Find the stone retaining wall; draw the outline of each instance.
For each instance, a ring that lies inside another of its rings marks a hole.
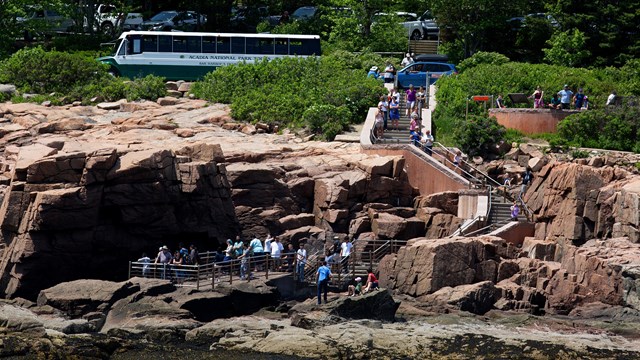
[[[558,123],[566,117],[579,111],[571,110],[537,109],[525,109],[521,108],[515,109],[511,108],[503,109],[498,109],[489,109],[489,115],[496,117],[498,123],[509,129],[515,129],[520,131],[525,134],[552,133],[556,133]]]

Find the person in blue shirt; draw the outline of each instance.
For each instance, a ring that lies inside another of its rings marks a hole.
[[[563,90],[562,90],[557,93],[560,98],[561,105],[562,109],[566,110],[570,109],[570,104],[573,96],[573,92],[570,90],[568,85],[564,85],[564,86]]]
[[[323,261],[322,266],[319,267],[316,274],[318,303],[316,304],[321,305],[321,296],[324,291],[324,297],[325,305],[327,302],[328,281],[332,278],[332,274],[330,269],[327,265],[327,261]]]
[[[378,79],[379,77],[379,68],[376,66],[372,66],[369,71],[367,75],[367,77],[373,77],[374,79]]]

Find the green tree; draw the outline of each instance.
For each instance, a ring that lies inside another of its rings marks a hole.
[[[584,33],[576,29],[568,31],[556,33],[547,43],[552,47],[543,49],[545,55],[544,59],[550,64],[564,66],[573,67],[583,65],[590,54],[588,50],[585,49],[586,39]]]
[[[505,43],[502,35],[506,29],[508,19],[518,14],[525,8],[524,0],[458,0],[453,2],[446,0],[431,0],[431,9],[438,22],[439,26],[453,37],[449,42],[459,38],[465,58],[472,55],[478,50],[504,50]]]
[[[615,1],[603,0],[581,1],[583,0],[555,1],[546,0],[547,8],[558,20],[564,30],[577,29],[584,33],[586,40],[585,49],[589,51],[591,55],[589,63],[593,65],[621,65],[630,59],[640,57],[640,31],[637,30],[640,23],[640,11],[638,11],[638,2],[634,0],[619,0]]]

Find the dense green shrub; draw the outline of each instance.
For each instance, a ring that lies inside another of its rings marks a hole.
[[[86,84],[94,82],[106,75],[106,66],[92,59],[78,55],[55,51],[48,52],[39,47],[28,49],[24,49],[17,52],[0,64],[0,82],[13,83],[24,92],[46,93],[55,92],[66,93],[78,85]]]
[[[478,116],[472,115],[465,121],[460,121],[454,133],[454,139],[462,151],[470,155],[483,155],[487,153],[491,145],[495,144],[502,140],[505,134],[505,128],[497,123],[495,117]]]
[[[456,67],[459,72],[463,72],[468,69],[477,66],[481,64],[500,65],[507,63],[511,60],[507,57],[499,53],[491,52],[477,52],[472,56],[466,59],[459,63]]]
[[[585,117],[589,117],[593,110],[604,107],[607,97],[612,90],[616,90],[620,96],[640,95],[640,61],[632,60],[620,69],[611,68],[595,69],[574,68],[540,64],[532,64],[509,62],[501,65],[481,64],[467,69],[458,75],[446,77],[438,80],[438,90],[436,94],[438,105],[433,115],[438,134],[439,141],[450,144],[455,144],[452,134],[467,113],[467,105],[469,114],[486,116],[484,105],[466,101],[473,95],[493,95],[515,93],[531,94],[537,86],[541,86],[544,92],[544,99],[547,104],[552,94],[558,92],[566,83],[574,90],[581,86],[589,98],[590,110]],[[584,144],[582,146],[630,148],[628,144],[612,138],[601,144],[600,140],[588,139],[580,139],[586,132],[575,130],[575,137],[570,142]],[[624,133],[626,128],[619,126],[615,121],[608,127],[617,133]],[[592,119],[581,118],[583,122],[589,123]],[[627,116],[637,117],[635,111]],[[517,106],[510,104],[507,98],[507,107]],[[528,105],[516,105],[523,108]],[[563,141],[555,140],[559,145]],[[605,129],[603,125],[597,129]],[[592,116],[599,116],[597,112]],[[591,129],[598,128],[592,125]]]
[[[348,119],[351,117],[349,111],[345,106],[323,105],[312,105],[304,111],[302,118],[308,129],[317,134],[322,134],[324,138],[331,141],[345,128],[349,125]]]
[[[324,132],[340,128],[349,123],[362,122],[369,107],[376,103],[378,97],[384,90],[381,82],[366,77],[366,73],[362,68],[352,69],[354,62],[344,61],[337,57],[284,58],[271,61],[263,60],[253,64],[240,64],[220,68],[206,76],[204,80],[193,84],[192,91],[196,96],[211,101],[231,104],[232,116],[237,119],[245,121],[274,123],[286,126],[299,127],[308,125],[303,118],[305,111],[315,105],[331,105],[344,115],[338,122],[329,117],[328,122],[335,125],[325,125],[320,129]],[[310,126],[314,131],[318,131],[318,127]],[[330,134],[325,133],[325,137],[331,138]]]
[[[569,144],[575,146],[622,150],[640,152],[640,109],[636,107],[621,106],[605,109],[581,112],[570,116],[561,121],[558,126],[558,134],[567,140]]]

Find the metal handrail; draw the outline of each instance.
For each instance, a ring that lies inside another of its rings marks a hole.
[[[481,171],[467,161],[461,159],[461,162],[478,173],[482,175],[486,179],[499,187],[501,185],[499,182],[492,178],[487,174]],[[455,156],[456,154],[452,152],[452,151],[442,144],[438,142],[434,142],[434,146],[436,143],[439,147],[443,149],[450,154]]]

